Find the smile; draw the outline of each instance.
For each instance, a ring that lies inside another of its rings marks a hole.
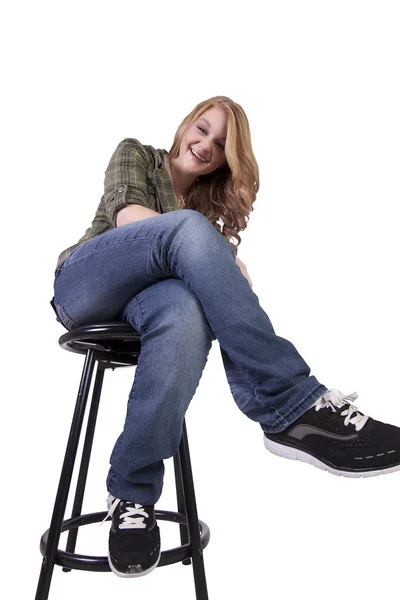
[[[198,154],[197,156],[197,154],[191,147],[190,150],[193,156],[198,160],[204,163],[208,161],[203,160]]]

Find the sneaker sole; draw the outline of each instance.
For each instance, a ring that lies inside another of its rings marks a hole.
[[[400,470],[400,465],[388,468],[373,471],[355,472],[343,471],[330,467],[313,456],[295,448],[278,443],[271,440],[264,435],[264,444],[267,449],[275,455],[289,459],[302,461],[335,475],[354,478],[369,477],[391,473]]]
[[[148,569],[139,573],[135,573],[131,574],[118,571],[114,566],[111,561],[109,551],[108,554],[108,561],[111,571],[116,575],[120,577],[126,578],[130,578],[144,576],[155,570],[159,563],[161,558],[161,549],[160,547],[158,559],[154,565],[153,565]]]

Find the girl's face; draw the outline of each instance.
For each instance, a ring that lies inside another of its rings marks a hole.
[[[187,130],[181,141],[178,159],[182,170],[189,172],[197,177],[211,172],[226,163],[224,150],[227,131],[227,117],[225,113],[221,108],[215,107],[211,107],[198,118],[192,124]],[[196,157],[196,153],[200,158]]]

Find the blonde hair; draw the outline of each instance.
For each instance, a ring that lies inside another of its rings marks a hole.
[[[241,106],[226,96],[215,96],[201,102],[183,119],[176,132],[169,154],[169,159],[176,158],[179,154],[179,150],[182,138],[189,127],[197,119],[207,110],[212,107],[222,108],[227,116],[227,132],[225,146],[225,151],[226,163],[211,173],[199,177],[189,189],[187,197],[186,207],[201,212],[224,237],[236,251],[242,240],[237,232],[245,230],[259,189],[259,168],[252,149],[250,130],[247,117]],[[231,243],[232,236],[238,241],[237,246]],[[217,221],[222,220],[222,227]]]

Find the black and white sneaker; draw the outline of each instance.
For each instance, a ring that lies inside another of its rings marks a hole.
[[[111,569],[115,574],[121,577],[137,577],[146,575],[152,571],[158,566],[161,556],[160,532],[155,516],[154,505],[144,505],[119,499],[109,494],[107,499],[108,513],[104,520],[111,516],[112,520],[109,537],[108,561]]]
[[[383,423],[361,413],[351,402],[358,397],[356,391],[347,396],[338,390],[331,389],[320,397],[317,402],[285,430],[278,433],[264,433],[264,446],[278,456],[306,462],[334,474],[349,477],[368,477],[400,470],[400,428],[392,425]]]

